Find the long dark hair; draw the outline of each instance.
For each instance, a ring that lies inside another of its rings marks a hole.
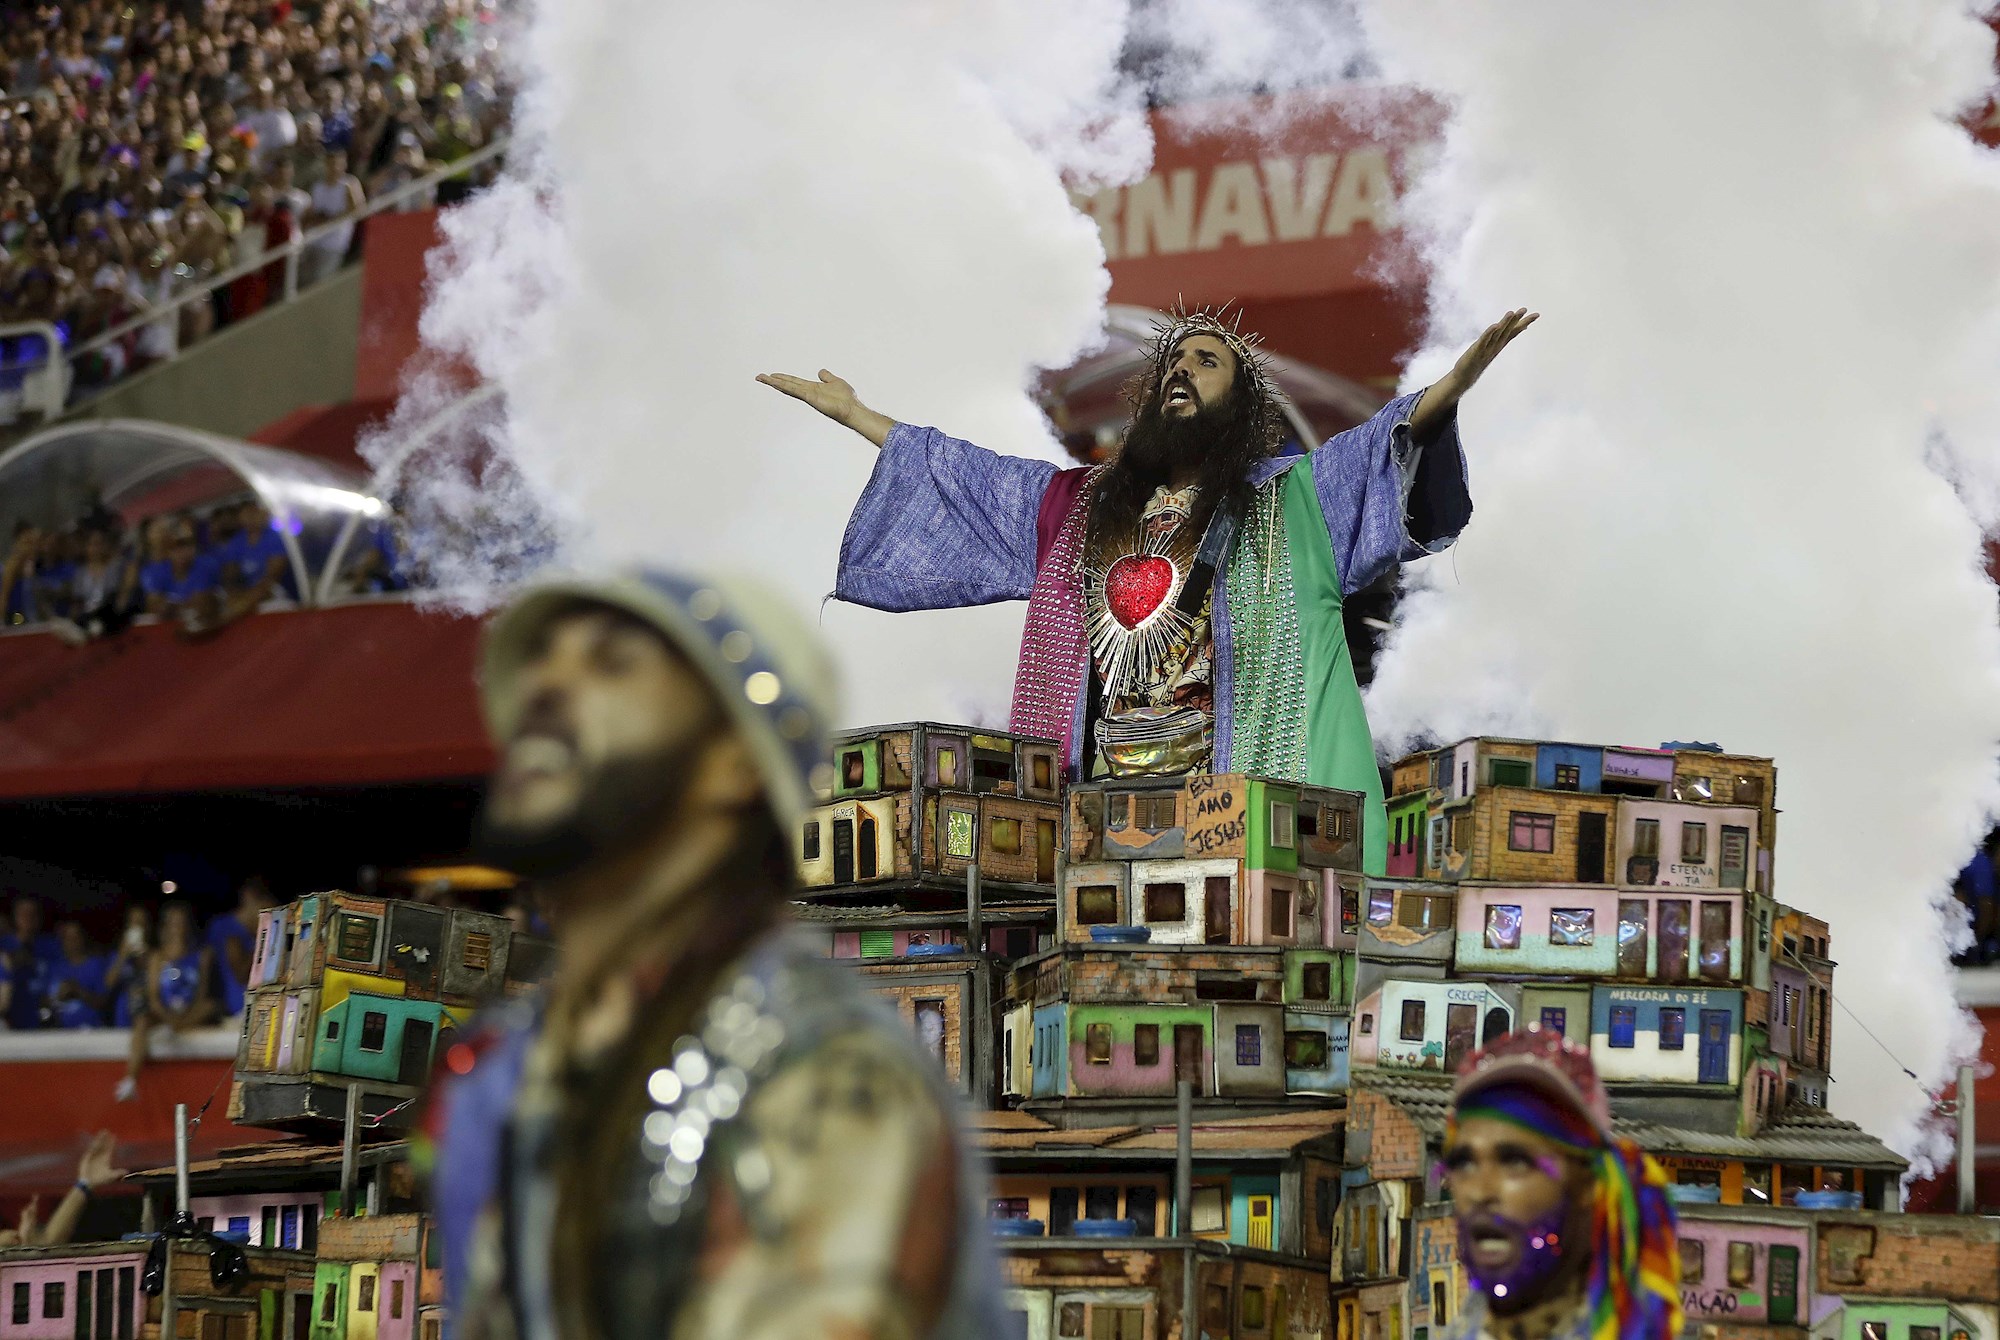
[[[1239,355],[1227,397],[1185,420],[1164,414],[1166,356],[1152,361],[1127,384],[1126,395],[1132,410],[1117,456],[1098,479],[1091,516],[1092,526],[1101,534],[1116,537],[1134,532],[1156,488],[1190,475],[1182,466],[1191,459],[1195,464],[1191,477],[1199,492],[1188,524],[1198,536],[1220,506],[1240,515],[1247,510],[1253,490],[1248,477],[1257,462],[1272,454],[1284,436],[1285,420],[1281,409]]]

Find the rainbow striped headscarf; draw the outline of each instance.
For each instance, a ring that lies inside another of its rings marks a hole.
[[[1454,1138],[1458,1121],[1473,1116],[1503,1121],[1573,1149],[1588,1162],[1595,1176],[1596,1196],[1592,1217],[1592,1259],[1587,1289],[1590,1340],[1656,1340],[1678,1336],[1683,1325],[1675,1219],[1664,1169],[1632,1140],[1602,1136],[1588,1116],[1528,1085],[1500,1082],[1463,1096],[1447,1127],[1447,1144]]]

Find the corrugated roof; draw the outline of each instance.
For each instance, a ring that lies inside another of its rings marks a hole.
[[[1822,1109],[1792,1106],[1755,1135],[1747,1137],[1683,1129],[1659,1123],[1615,1117],[1613,1129],[1654,1153],[1807,1164],[1822,1164],[1902,1171],[1909,1163],[1861,1128]],[[1442,1139],[1452,1084],[1450,1078],[1356,1070],[1352,1079],[1353,1086],[1381,1093],[1406,1111],[1429,1139]]]
[[[1196,1121],[1191,1131],[1196,1155],[1223,1153],[1283,1157],[1306,1143],[1328,1137],[1342,1126],[1345,1110],[1323,1108],[1225,1120]],[[977,1125],[982,1127],[974,1132],[979,1146],[990,1153],[1050,1150],[1071,1154],[1136,1155],[1172,1152],[1177,1146],[1177,1132],[1173,1125],[1146,1127],[1131,1125],[1067,1129]]]
[[[338,1144],[329,1145],[301,1139],[261,1145],[241,1146],[221,1151],[216,1157],[189,1163],[190,1177],[219,1173],[243,1173],[326,1168],[339,1169],[342,1152]],[[358,1153],[359,1162],[369,1165],[400,1161],[408,1155],[405,1141],[363,1145]],[[176,1169],[170,1164],[162,1167],[136,1170],[128,1174],[129,1178],[142,1181],[172,1180]]]

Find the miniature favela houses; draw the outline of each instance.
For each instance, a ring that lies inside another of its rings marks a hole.
[[[1063,784],[1054,743],[961,727],[912,723],[851,733],[834,744],[831,788],[797,834],[805,888],[797,919],[900,1014],[967,1098],[992,1171],[991,1223],[1004,1251],[1014,1334],[1029,1340],[1426,1340],[1456,1314],[1465,1288],[1435,1166],[1453,1067],[1465,1053],[1510,1028],[1551,1027],[1592,1048],[1623,1128],[1668,1164],[1681,1208],[1683,1299],[1694,1340],[2000,1340],[2000,1219],[1896,1214],[1901,1158],[1826,1110],[1834,962],[1825,924],[1776,898],[1774,766],[1697,745],[1648,750],[1480,738],[1406,757],[1391,771],[1387,876],[1362,875],[1359,796],[1237,774]],[[192,1213],[248,1246],[249,1281],[216,1286],[198,1246],[176,1245],[177,1320],[162,1328],[162,1300],[127,1288],[144,1243],[0,1252],[0,1340],[437,1340],[437,1251],[396,1136],[425,1065],[480,997],[527,989],[548,952],[498,918],[327,893],[270,914],[259,939],[233,1103],[254,1121],[292,1126],[300,1138],[195,1165]],[[1178,1195],[1177,1081],[1191,1084],[1187,1197]],[[339,1134],[350,1089],[363,1113],[346,1196]],[[172,1169],[140,1173],[160,1223],[171,1213]]]

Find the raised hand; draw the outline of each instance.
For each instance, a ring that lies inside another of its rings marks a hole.
[[[812,407],[824,415],[862,435],[879,447],[884,443],[895,422],[862,404],[850,383],[825,369],[820,369],[817,380],[779,373],[758,374],[756,380]]]
[[[77,1180],[95,1188],[120,1179],[126,1175],[125,1170],[114,1164],[115,1138],[109,1130],[97,1132],[78,1164]]]
[[[1509,312],[1484,330],[1460,356],[1451,370],[1426,390],[1411,421],[1413,434],[1422,440],[1442,427],[1446,418],[1504,348],[1538,319],[1539,314],[1521,308]]]

